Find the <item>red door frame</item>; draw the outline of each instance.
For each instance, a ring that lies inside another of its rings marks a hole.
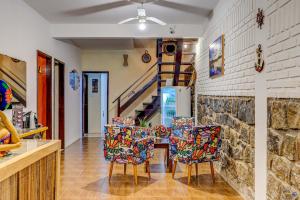
[[[48,130],[46,132],[47,139],[52,139],[52,57],[38,50],[37,51],[37,112],[39,109],[39,98],[38,100],[39,93],[39,89],[40,85],[38,84],[39,70],[39,57],[45,58],[46,60],[46,82],[47,94],[46,92],[48,102],[46,108],[47,123],[42,125],[49,127],[48,128]]]

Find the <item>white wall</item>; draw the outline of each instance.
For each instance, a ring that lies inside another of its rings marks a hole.
[[[27,110],[32,110],[36,112],[37,106],[37,98],[36,94],[37,88],[37,78],[36,73],[37,61],[36,63],[37,50],[40,50],[45,53],[64,62],[66,67],[65,74],[65,132],[66,146],[67,146],[77,140],[80,136],[81,129],[80,104],[80,90],[74,91],[70,88],[68,74],[72,69],[76,69],[80,71],[80,50],[77,48],[71,45],[63,43],[52,38],[50,34],[50,24],[25,3],[21,0],[2,0],[0,3],[0,22],[1,26],[0,37],[0,52],[7,55],[26,61],[27,65]]]
[[[116,98],[125,90],[147,70],[152,65],[156,62],[156,53],[155,48],[146,48],[152,57],[152,61],[150,63],[146,64],[142,62],[141,57],[145,53],[145,48],[134,48],[136,49],[118,50],[83,50],[81,55],[82,67],[83,71],[109,71],[109,120],[117,114],[117,104],[112,103],[115,98]],[[129,54],[128,61],[129,66],[125,67],[123,65],[123,54]]]
[[[89,73],[88,76],[88,132],[91,133],[100,133],[101,128],[100,124],[101,126],[101,74],[97,74]],[[97,79],[98,81],[98,93],[93,93],[92,90],[92,81],[93,79]]]

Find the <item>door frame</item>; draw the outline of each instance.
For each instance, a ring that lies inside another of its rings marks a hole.
[[[65,63],[55,58],[54,59],[54,73],[56,69],[57,71],[58,69],[58,90],[59,88],[58,95],[59,95],[58,100],[58,118],[59,124],[58,129],[59,133],[58,135],[58,139],[61,140],[61,149],[64,149],[65,143],[65,85]],[[56,80],[54,75],[54,84]],[[55,112],[53,112],[54,116],[54,120],[55,118]],[[55,94],[54,90],[53,93]],[[53,95],[54,97],[56,96],[54,95]],[[57,68],[56,66],[57,63]],[[54,108],[55,110],[55,105]]]
[[[47,82],[47,96],[50,96],[49,101],[50,101],[49,105],[46,110],[47,112],[48,125],[48,129],[46,132],[47,139],[52,139],[52,56],[49,55],[39,50],[37,50],[37,66],[36,70],[37,74],[37,81],[36,79],[37,89],[36,93],[37,95],[37,113],[38,111],[38,94],[39,96],[38,89],[38,76],[39,72],[38,59],[40,57],[44,57],[46,60],[46,67],[48,71],[49,69],[49,75],[46,80]]]
[[[87,123],[88,121],[88,106],[86,112],[83,103],[85,99],[84,93],[85,95],[84,89],[88,89],[88,85],[86,88],[82,87],[82,136],[84,136],[85,130],[85,129],[84,125],[86,124],[87,129],[88,127]],[[107,74],[107,123],[109,120],[109,76],[109,71],[82,71],[82,78],[85,74],[92,73],[100,73]],[[87,113],[86,115],[84,114]]]

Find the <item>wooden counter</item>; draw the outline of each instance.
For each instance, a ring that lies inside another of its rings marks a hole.
[[[45,199],[54,200],[58,199],[60,174],[60,149],[61,141],[23,140],[20,148],[11,151],[11,155],[0,159],[0,200],[43,200]]]

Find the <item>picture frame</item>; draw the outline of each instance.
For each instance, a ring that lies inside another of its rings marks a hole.
[[[92,93],[98,93],[98,88],[99,82],[98,84],[98,79],[92,79]]]
[[[216,78],[224,75],[224,35],[222,35],[216,39],[209,47],[209,78]]]

